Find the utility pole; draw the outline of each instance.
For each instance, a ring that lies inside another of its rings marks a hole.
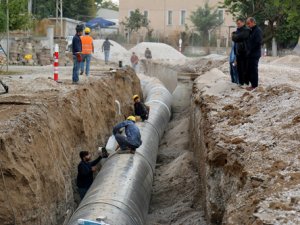
[[[7,52],[6,57],[7,55],[7,61],[6,59],[7,63],[7,73],[9,69],[9,60],[10,56],[9,51],[9,37],[10,39],[9,34],[9,0],[6,0],[6,5],[7,21],[7,25],[6,23],[7,27]]]
[[[28,14],[31,15],[32,13],[32,0],[28,0]]]
[[[63,0],[56,0],[56,29],[57,31],[57,27],[60,26],[60,37],[61,37],[65,36],[63,34]]]

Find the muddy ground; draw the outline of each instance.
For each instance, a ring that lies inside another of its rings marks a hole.
[[[153,192],[148,219],[148,225],[187,224],[270,225],[299,224],[300,201],[299,150],[300,146],[299,137],[300,59],[292,56],[280,59],[262,58],[260,66],[260,87],[254,92],[248,92],[244,89],[230,83],[228,63],[216,56],[210,58],[191,60],[177,65],[162,63],[167,67],[179,72],[182,79],[189,78],[179,82],[174,94],[173,117],[161,142],[153,186]],[[98,146],[103,145],[110,134],[112,125],[131,112],[131,95],[141,92],[138,79],[131,70],[110,74],[108,69],[117,65],[103,66],[92,66],[92,77],[88,80],[82,78],[81,84],[77,86],[71,85],[71,67],[61,67],[62,83],[58,84],[52,80],[52,67],[13,67],[17,75],[5,76],[4,81],[11,87],[9,95],[0,95],[0,127],[1,137],[0,144],[2,177],[0,181],[0,221],[7,225],[13,224],[38,225],[62,224],[67,210],[73,210],[76,205],[76,193],[73,188],[79,151],[83,149],[96,150]],[[122,115],[117,115],[114,100],[119,100],[122,105]],[[194,85],[190,82],[196,78]]]
[[[229,82],[228,64],[224,64],[220,69],[213,69],[197,79],[193,89],[192,120],[193,128],[192,138],[200,175],[200,187],[203,192],[202,205],[206,213],[206,217],[211,224],[250,225],[300,224],[299,215],[300,204],[299,197],[299,167],[300,163],[299,154],[300,143],[299,138],[299,103],[300,91],[299,87],[300,81],[300,58],[288,56],[277,60],[269,59],[262,59],[260,66],[260,87],[252,93]]]

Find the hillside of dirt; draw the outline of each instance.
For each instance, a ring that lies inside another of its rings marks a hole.
[[[300,164],[299,152],[300,144],[299,134],[300,124],[299,115],[300,107],[299,103],[300,93],[300,66],[295,64],[292,68],[287,66],[291,61],[295,61],[295,57],[289,57],[278,59],[282,64],[269,62],[260,64],[260,86],[255,92],[248,92],[244,89],[230,83],[227,63],[220,67],[222,71],[214,69],[196,79],[193,90],[193,98],[191,123],[193,148],[196,155],[200,177],[199,185],[203,195],[200,199],[206,213],[206,217],[211,224],[242,225],[259,225],[300,224],[299,214],[300,204],[299,196],[300,184],[299,168]]]
[[[3,77],[10,89],[10,94],[0,95],[0,131],[1,135],[0,144],[1,159],[0,198],[0,220],[2,225],[57,225],[63,223],[67,211],[72,212],[76,206],[77,193],[74,187],[79,160],[79,152],[84,149],[92,152],[95,157],[97,148],[105,144],[114,124],[122,120],[132,112],[132,94],[141,93],[139,80],[132,69],[119,70],[115,73],[103,72],[99,70],[108,70],[108,68],[93,68],[92,76],[88,81],[81,76],[80,85],[71,85],[71,79],[70,72],[72,68],[63,68],[60,77],[61,83],[57,83],[50,79],[52,67],[22,68],[22,76],[17,75]],[[117,115],[115,99],[121,103],[122,115]],[[31,73],[32,68],[36,72]]]

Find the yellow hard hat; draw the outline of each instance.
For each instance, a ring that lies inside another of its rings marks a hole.
[[[131,98],[134,100],[137,98],[139,98],[139,96],[137,95],[135,95]]]
[[[84,31],[86,33],[90,33],[91,31],[89,27],[86,27]]]
[[[24,59],[28,61],[32,59],[32,55],[30,54],[26,54],[24,57]]]
[[[135,116],[130,116],[126,119],[128,120],[132,120],[130,121],[136,122],[136,120]]]

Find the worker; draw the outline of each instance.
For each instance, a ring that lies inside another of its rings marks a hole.
[[[119,153],[121,153],[124,151],[129,150],[130,153],[134,154],[137,148],[141,146],[142,143],[141,136],[139,129],[135,124],[136,120],[137,119],[133,116],[129,116],[126,120],[116,125],[113,129],[113,134],[121,150]],[[122,135],[119,131],[123,128],[125,128],[125,132],[126,136]]]
[[[96,166],[100,161],[102,158],[102,153],[99,153],[99,154],[98,158],[93,161],[91,161],[91,154],[87,151],[81,151],[79,155],[81,159],[81,161],[78,166],[77,185],[81,200],[83,198],[92,184],[93,182],[93,172],[95,172],[97,168]]]
[[[81,51],[82,53],[82,45],[80,36],[83,34],[83,25],[77,25],[76,28],[76,34],[73,38],[72,43],[73,61],[73,74],[72,78],[73,84],[78,84],[79,80],[79,76],[80,64],[82,60]]]
[[[152,59],[152,54],[149,48],[146,48],[145,53],[145,58],[148,59]]]
[[[132,66],[135,71],[136,71],[136,68],[138,64],[139,60],[138,56],[134,53],[136,52],[132,52],[131,61]]]
[[[143,121],[147,120],[149,115],[149,110],[151,109],[142,102],[141,101],[139,96],[138,95],[134,95],[132,99],[133,99],[134,103],[134,106],[135,116],[140,116],[142,120]]]
[[[91,54],[95,52],[94,51],[93,39],[90,35],[91,30],[89,29],[91,28],[86,27],[84,31],[85,32],[85,36],[81,36],[82,48],[82,58],[81,67],[81,71],[80,75],[82,75],[84,72],[84,65],[86,61],[86,76],[89,77],[90,69]]]
[[[108,64],[109,59],[110,47],[111,46],[112,46],[114,45],[110,43],[108,38],[106,38],[106,39],[103,43],[102,48],[102,52],[104,51],[105,60],[105,64]]]

